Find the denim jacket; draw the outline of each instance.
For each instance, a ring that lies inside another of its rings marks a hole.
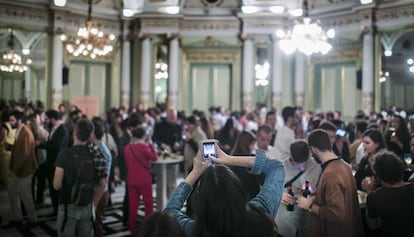
[[[283,165],[280,161],[268,159],[264,152],[257,151],[255,162],[250,172],[257,175],[264,173],[266,176],[264,184],[260,192],[253,199],[249,201],[249,204],[259,209],[263,210],[272,216],[273,220],[275,217],[282,197],[285,175]],[[187,236],[193,236],[193,232],[196,225],[195,220],[191,219],[181,211],[184,203],[188,198],[192,190],[192,186],[182,181],[173,194],[164,210],[165,211],[174,215]]]

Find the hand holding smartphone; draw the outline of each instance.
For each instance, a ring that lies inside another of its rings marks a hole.
[[[217,154],[215,146],[217,142],[217,140],[213,139],[210,139],[202,141],[203,153],[203,158],[206,159],[210,157],[217,157]]]

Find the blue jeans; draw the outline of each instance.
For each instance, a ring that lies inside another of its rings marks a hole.
[[[58,206],[57,223],[57,232],[59,237],[72,237],[77,236],[88,237],[92,237],[94,233],[93,228],[93,220],[92,203],[84,207],[79,207],[72,204],[68,204],[67,211],[67,220],[65,224],[63,232],[61,230],[63,223],[65,215],[65,208],[63,204]]]

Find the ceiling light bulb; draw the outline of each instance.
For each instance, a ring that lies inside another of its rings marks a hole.
[[[164,7],[159,9],[159,12],[169,14],[178,14],[180,10],[180,7],[176,6],[167,6],[169,7]]]
[[[65,6],[67,1],[65,0],[54,0],[54,4],[59,7],[64,7]]]
[[[289,14],[295,17],[298,17],[303,15],[303,9],[299,8],[297,9],[293,9],[289,10]]]
[[[271,6],[269,10],[274,13],[279,14],[283,13],[285,9],[283,6]]]
[[[392,56],[392,50],[388,50],[390,49],[384,51],[384,55],[388,57],[391,56]]]
[[[134,10],[130,9],[123,9],[123,16],[126,17],[130,17],[134,16],[135,12]]]
[[[256,13],[260,11],[260,8],[259,8],[255,6],[242,6],[242,8],[241,8],[243,13],[247,14],[251,14]]]
[[[360,0],[360,3],[364,5],[367,4],[369,4],[373,2],[373,0]]]

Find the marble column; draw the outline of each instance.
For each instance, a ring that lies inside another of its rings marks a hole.
[[[373,109],[373,99],[374,75],[374,42],[373,33],[372,29],[365,28],[363,38],[363,50],[362,61],[363,59],[362,66],[362,97],[361,106],[363,111],[368,115]]]
[[[25,72],[25,98],[29,100],[30,100],[34,99],[32,97],[32,71],[30,66],[28,66],[27,70]]]
[[[283,78],[282,57],[282,52],[279,46],[279,41],[277,37],[276,36],[272,36],[273,43],[273,47],[272,51],[273,55],[272,67],[272,81],[273,79],[272,88],[272,107],[274,107],[277,111],[280,114],[282,110],[282,82]]]
[[[122,58],[121,73],[122,77],[121,86],[121,103],[125,108],[129,108],[130,106],[130,99],[131,77],[131,46],[130,41],[128,36],[124,36],[122,44]]]
[[[167,107],[170,108],[177,108],[178,96],[177,98],[178,94],[179,66],[179,45],[178,36],[179,35],[175,34],[171,36],[170,35],[169,54],[169,63],[168,68],[169,72],[168,83]]]
[[[151,78],[152,80],[151,71],[151,53],[152,49],[151,44],[151,37],[148,35],[143,35],[141,39],[142,40],[141,45],[142,43],[141,52],[141,77],[140,98],[140,102],[143,104],[144,108],[148,108],[150,106]]]
[[[51,85],[52,87],[51,104],[51,108],[58,109],[58,105],[63,102],[62,101],[63,93],[62,89],[63,85],[62,81],[63,71],[62,73],[63,65],[63,44],[60,38],[60,34],[54,34],[53,39],[52,71],[52,81]]]
[[[383,84],[384,84],[384,102],[385,108],[390,108],[391,106],[391,81],[389,77]]]
[[[242,94],[242,108],[248,112],[253,111],[254,107],[253,97],[254,75],[254,64],[253,60],[254,56],[254,50],[253,37],[250,35],[245,35],[242,37],[243,41],[243,61]]]
[[[295,62],[295,66],[294,95],[295,106],[302,107],[303,107],[305,82],[305,67],[306,57],[303,53],[299,52],[296,52]]]

